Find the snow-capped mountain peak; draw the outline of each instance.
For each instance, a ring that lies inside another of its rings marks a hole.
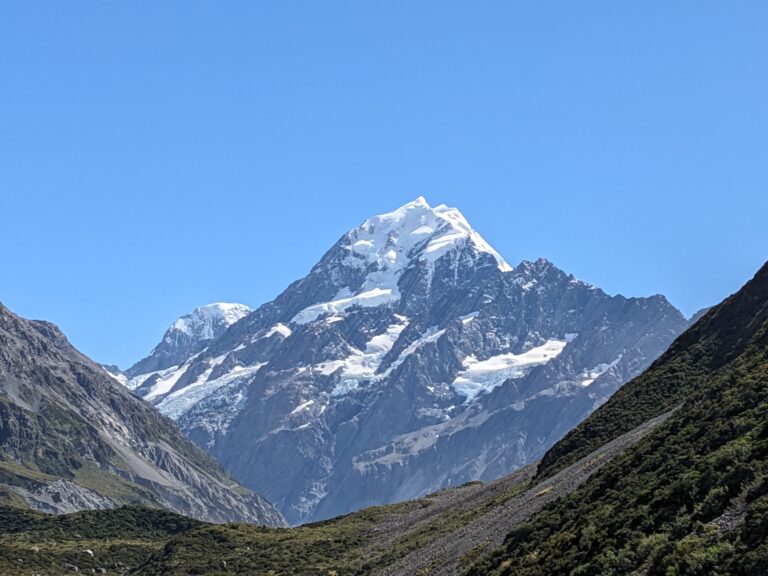
[[[206,305],[195,308],[192,313],[183,316],[176,320],[169,329],[165,338],[170,338],[172,333],[176,331],[194,337],[199,340],[209,340],[217,336],[221,328],[230,326],[248,314],[251,310],[247,305],[235,303],[225,303],[221,302]]]
[[[218,337],[232,325],[250,313],[251,309],[245,304],[219,302],[197,307],[190,313],[180,317],[168,328],[159,344],[150,352],[149,356],[134,365],[124,373],[130,379],[138,375],[156,372],[181,364],[191,356],[201,351],[213,340]]]
[[[475,479],[489,480],[533,460],[626,381],[647,366],[685,326],[685,319],[666,300],[615,297],[577,280],[544,259],[509,266],[470,225],[459,210],[442,205],[433,207],[421,196],[391,212],[370,218],[341,237],[303,278],[210,341],[202,341],[183,349],[163,343],[152,357],[142,362],[126,385],[178,422],[193,440],[213,452],[231,472],[275,501],[292,523],[322,519],[368,505],[416,497],[445,486]],[[195,324],[188,318],[173,335],[188,338]]]
[[[340,258],[328,260],[334,277],[342,279],[337,292],[330,300],[316,303],[299,312],[291,321],[300,324],[310,323],[325,315],[342,313],[353,306],[372,307],[394,304],[400,299],[400,280],[406,270],[419,265],[427,279],[432,277],[437,261],[450,254],[469,254],[475,263],[488,255],[502,273],[514,270],[471,226],[459,210],[442,204],[432,208],[423,196],[418,198],[393,211],[367,219],[358,227],[348,232],[331,252],[338,251]],[[353,274],[342,274],[339,269],[351,270]],[[354,278],[354,283],[343,283]]]
[[[417,258],[429,262],[433,262],[449,251],[468,243],[478,251],[493,255],[501,271],[511,271],[512,267],[474,230],[459,210],[442,204],[432,208],[424,197],[420,196],[415,200],[406,204],[395,210],[366,220],[362,225],[348,233],[349,244],[347,248],[358,258],[359,264],[364,266],[375,263],[381,267],[393,270],[401,269],[412,259]]]

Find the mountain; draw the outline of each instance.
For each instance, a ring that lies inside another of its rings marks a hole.
[[[493,559],[476,567],[471,573],[521,576],[581,574],[706,575],[768,575],[768,339],[768,263],[740,291],[706,313],[691,329],[684,333],[650,369],[627,385],[547,453],[539,469],[538,479],[550,477],[644,421],[665,413],[672,414],[660,427],[612,461],[574,493],[554,503],[529,522],[514,529]]]
[[[312,576],[317,574],[399,576],[416,574],[482,576],[560,576],[581,574],[710,576],[754,576],[768,573],[768,361],[768,263],[741,291],[710,310],[646,371],[623,388],[548,452],[543,462],[487,484],[472,482],[412,501],[371,508],[323,522],[287,529],[269,529],[240,525],[207,525],[163,512],[126,508],[54,517],[0,506],[0,569],[4,574],[57,573],[78,569],[142,575],[261,574]]]
[[[151,351],[149,355],[132,366],[124,374],[128,379],[137,375],[155,372],[182,364],[187,360],[205,348],[209,342],[222,334],[228,327],[249,314],[251,310],[247,305],[234,303],[214,303],[196,308],[190,313],[179,318],[168,328],[159,344]]]
[[[108,508],[123,504],[140,504],[167,509],[208,521],[243,521],[278,526],[284,523],[282,516],[263,498],[238,485],[224,473],[211,457],[191,443],[172,422],[109,377],[102,368],[75,350],[60,331],[51,323],[22,319],[0,304],[0,502],[56,513],[85,509]]]
[[[616,297],[577,279],[543,259],[512,266],[473,229],[457,208],[431,206],[421,197],[392,212],[371,218],[342,236],[305,277],[291,284],[281,295],[239,320],[182,362],[175,356],[171,366],[139,362],[153,370],[139,374],[133,368],[128,386],[177,422],[190,438],[211,452],[239,481],[271,498],[291,523],[327,518],[364,507],[418,497],[448,486],[497,478],[541,457],[547,449],[628,381],[643,371],[688,326],[684,317],[662,296],[635,298]]]

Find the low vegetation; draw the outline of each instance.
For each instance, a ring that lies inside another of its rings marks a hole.
[[[550,453],[544,475],[574,460],[568,448],[579,454],[619,429],[632,410],[631,398],[640,398],[644,389],[663,406],[681,400],[681,406],[665,424],[634,447],[612,461],[576,492],[551,504],[530,521],[514,529],[499,552],[470,570],[473,575],[487,574],[524,576],[589,575],[635,575],[660,576],[749,575],[768,574],[768,359],[768,270],[737,295],[707,316],[695,329],[675,345],[677,352],[656,364],[655,368],[583,424],[569,439]],[[659,409],[648,404],[641,409],[651,414]]]
[[[480,483],[471,483],[456,489],[441,491],[423,499],[394,505],[369,508],[343,517],[290,529],[273,529],[244,524],[211,525],[166,512],[137,507],[54,516],[10,507],[0,507],[0,574],[71,574],[75,566],[82,572],[94,570],[111,574],[173,575],[204,574],[325,575],[348,576],[375,571],[436,540],[508,500],[528,484],[510,482],[498,489],[489,489]],[[481,550],[476,550],[464,560],[467,566]]]
[[[0,508],[0,575],[26,574],[71,574],[77,569],[82,572],[125,573],[143,563],[173,537],[203,524],[189,518],[164,511],[135,507],[125,507],[114,510],[92,511],[56,516],[4,506]]]

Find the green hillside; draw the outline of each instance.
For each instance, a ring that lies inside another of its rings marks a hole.
[[[525,471],[488,486],[477,483],[439,492],[420,500],[389,506],[375,507],[328,521],[290,529],[274,529],[245,524],[211,525],[167,512],[134,507],[52,516],[10,507],[0,507],[0,574],[70,574],[74,565],[83,573],[96,569],[97,573],[154,575],[221,574],[350,575],[366,573],[385,567],[450,533],[509,500],[527,486],[532,472]]]
[[[652,434],[607,465],[578,490],[548,507],[529,522],[516,527],[493,558],[475,567],[470,574],[503,574],[519,576],[592,575],[755,575],[768,573],[768,326],[768,266],[764,267],[742,290],[711,311],[679,340],[646,374],[632,382],[546,455],[539,476],[548,476],[637,422],[676,406],[675,414]]]

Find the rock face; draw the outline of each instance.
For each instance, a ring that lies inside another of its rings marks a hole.
[[[236,478],[267,495],[292,523],[326,518],[367,506],[421,496],[430,491],[476,479],[492,480],[534,460],[628,380],[646,368],[687,325],[685,318],[663,297],[635,298],[612,296],[567,274],[544,259],[510,266],[468,223],[458,210],[444,206],[432,207],[421,197],[391,213],[373,217],[341,237],[306,277],[292,284],[279,296],[238,321],[181,365],[133,376],[127,384],[176,421],[195,442],[211,451]]]
[[[57,328],[50,323],[21,319],[0,304],[0,499],[49,512],[68,512],[81,509],[107,508],[123,504],[141,504],[165,508],[200,519],[217,522],[244,521],[276,526],[284,523],[282,516],[270,503],[236,483],[206,454],[187,440],[171,421],[134,396],[107,375],[102,368],[75,350]]]

